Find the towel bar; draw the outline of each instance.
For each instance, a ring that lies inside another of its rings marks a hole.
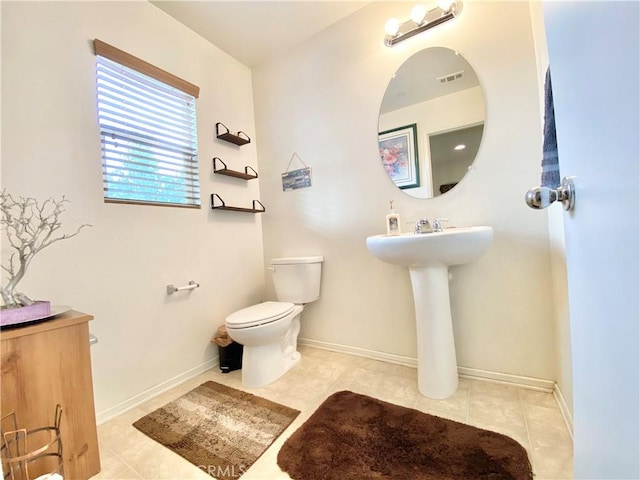
[[[170,295],[176,292],[190,290],[192,290],[199,287],[199,283],[198,283],[194,281],[190,281],[187,286],[179,287],[175,287],[173,284],[167,285],[167,294]]]

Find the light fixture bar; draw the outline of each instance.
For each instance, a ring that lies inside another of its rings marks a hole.
[[[434,8],[427,13],[426,17],[431,17],[435,12],[436,16],[432,20],[426,21],[420,24],[416,24],[413,20],[409,20],[400,25],[400,30],[397,35],[386,35],[384,42],[386,46],[391,47],[405,40],[455,18],[459,14],[462,9],[462,1],[457,1],[452,4],[448,11],[446,11],[439,7]],[[407,26],[412,27],[406,31],[403,31]]]

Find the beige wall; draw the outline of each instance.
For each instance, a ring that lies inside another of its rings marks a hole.
[[[260,216],[209,210],[209,194],[216,191],[230,204],[250,205],[252,198],[260,198],[258,181],[246,182],[211,174],[211,158],[218,155],[232,168],[256,164],[255,142],[239,149],[216,141],[214,125],[220,120],[232,129],[254,133],[251,71],[147,2],[2,2],[2,186],[15,194],[40,198],[67,196],[71,201],[63,225],[71,231],[80,222],[94,225],[75,238],[57,244],[37,255],[19,289],[32,297],[50,300],[96,316],[89,326],[100,342],[92,348],[97,417],[105,418],[150,393],[147,389],[161,389],[202,368],[212,367],[217,351],[208,340],[227,314],[261,299],[264,276]],[[202,206],[200,210],[103,203],[99,136],[96,117],[95,82],[95,60],[90,43],[96,37],[201,86],[197,110]],[[200,282],[200,289],[167,297],[166,284],[184,285],[190,280]]]
[[[552,314],[547,213],[531,211],[522,200],[527,189],[538,182],[540,170],[541,130],[537,72],[529,6],[519,2],[466,2],[460,18],[390,49],[382,45],[383,26],[388,17],[408,17],[412,3],[376,2],[324,31],[279,60],[254,72],[254,91],[262,197],[269,210],[263,220],[265,258],[286,255],[322,254],[325,258],[321,298],[303,312],[301,338],[333,348],[362,349],[407,360],[416,356],[415,326],[409,274],[404,268],[383,264],[367,253],[365,237],[384,232],[389,200],[393,200],[404,222],[424,217],[450,217],[452,226],[492,225],[496,235],[491,248],[479,261],[452,269],[451,298],[459,365],[470,368],[554,380],[557,374],[556,343]],[[392,186],[379,164],[377,148],[378,111],[389,79],[402,62],[418,50],[430,46],[445,46],[461,52],[475,70],[486,96],[487,120],[482,144],[474,168],[452,193],[429,201],[410,198]],[[280,177],[294,151],[313,169],[313,187],[282,193]]]
[[[20,287],[27,294],[96,315],[90,327],[100,340],[92,349],[97,410],[103,418],[213,363],[216,353],[208,341],[213,330],[232,311],[273,295],[270,287],[263,295],[264,265],[273,256],[324,254],[322,298],[304,311],[301,338],[321,344],[409,361],[415,357],[415,329],[410,281],[406,270],[376,261],[365,249],[366,236],[384,232],[389,199],[394,201],[404,222],[423,217],[449,217],[455,226],[490,224],[495,230],[494,244],[486,255],[474,263],[452,269],[451,296],[459,364],[471,368],[571,383],[566,363],[567,325],[555,321],[563,302],[553,304],[550,284],[551,260],[546,212],[528,210],[523,200],[524,192],[539,181],[541,140],[539,89],[530,13],[526,3],[466,2],[460,18],[391,49],[382,45],[382,29],[388,16],[407,17],[413,3],[374,3],[318,35],[281,59],[253,73],[148,3],[141,2],[2,2],[2,185],[14,193],[41,198],[67,196],[71,201],[64,224],[70,229],[79,223],[92,223],[93,228],[38,255]],[[91,39],[98,38],[145,59],[202,87],[197,106],[203,209],[195,210],[103,204]],[[487,120],[483,143],[473,170],[453,192],[433,200],[414,200],[393,187],[379,165],[377,149],[378,108],[390,77],[405,59],[428,45],[458,49],[476,70],[486,97]],[[280,178],[295,151],[313,170],[312,188],[283,193]],[[209,211],[208,195],[215,190],[229,203],[246,204],[259,197],[268,209],[262,216]],[[260,181],[244,182],[211,174],[210,160],[217,155],[235,166],[253,165],[260,172]],[[239,149],[216,142],[213,128],[217,121],[253,134],[254,142]],[[202,285],[191,294],[166,297],[166,284],[183,284],[193,279]]]

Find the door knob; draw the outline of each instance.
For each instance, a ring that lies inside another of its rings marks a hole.
[[[548,207],[553,203],[557,201],[562,203],[564,210],[571,211],[575,204],[575,186],[573,181],[573,177],[563,177],[561,181],[561,186],[555,189],[542,186],[529,189],[525,196],[525,200],[528,206],[534,209],[543,209]]]

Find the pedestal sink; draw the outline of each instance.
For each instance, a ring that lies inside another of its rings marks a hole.
[[[458,384],[457,365],[449,296],[448,267],[468,263],[482,255],[488,248],[493,238],[493,228],[486,226],[449,228],[439,232],[418,234],[412,233],[397,235],[377,235],[368,237],[366,242],[369,250],[375,257],[384,262],[409,268],[412,285],[415,308],[417,335],[418,388],[424,396],[435,399],[445,399],[456,391]]]

